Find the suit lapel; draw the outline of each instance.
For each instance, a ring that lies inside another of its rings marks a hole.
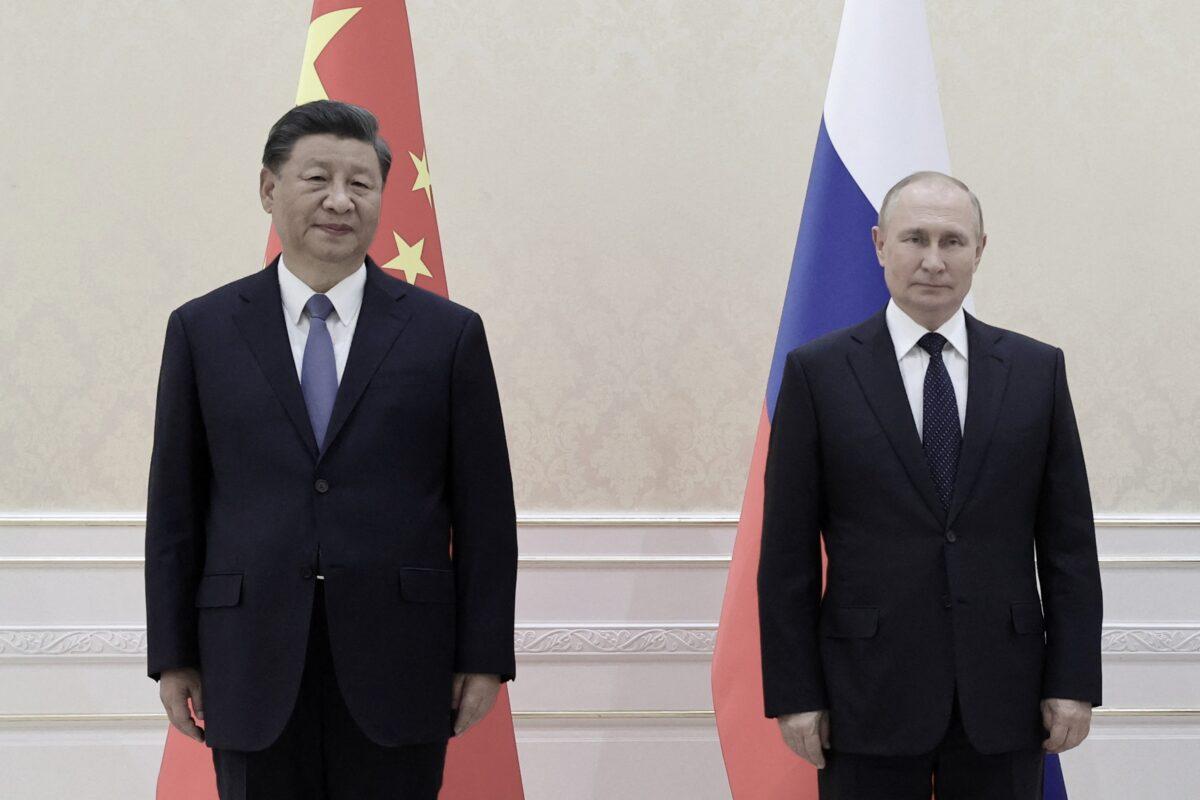
[[[852,336],[858,346],[850,352],[849,361],[870,406],[916,489],[940,524],[945,517],[920,440],[899,369],[892,340],[888,331],[884,312],[880,312],[853,332]]]
[[[366,260],[367,276],[362,305],[346,364],[333,407],[320,457],[327,452],[346,422],[380,363],[410,319],[411,313],[399,302],[408,290],[405,283],[387,277],[368,256]]]
[[[252,277],[240,294],[241,303],[233,315],[236,326],[254,355],[263,374],[281,403],[313,458],[317,456],[317,447],[311,424],[303,398],[283,315],[278,278],[278,256],[270,265]]]
[[[968,314],[966,318],[969,352],[967,401],[962,445],[947,522],[947,526],[952,524],[968,498],[982,465],[996,422],[1007,383],[1009,364],[998,351],[997,343],[1003,338],[1000,331],[983,324]]]

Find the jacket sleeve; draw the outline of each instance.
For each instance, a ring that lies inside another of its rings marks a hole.
[[[482,321],[473,312],[466,322],[456,347],[451,387],[450,486],[453,560],[456,577],[456,672],[495,674],[509,681],[515,676],[514,639],[514,617],[517,559],[516,520],[510,466],[497,387]]]
[[[820,535],[820,455],[817,419],[804,369],[794,352],[787,359],[771,429],[765,472],[762,544],[758,573],[758,594],[765,714],[769,717],[828,708],[818,644],[818,631],[822,584],[822,565]]]
[[[1046,625],[1046,645],[1042,693],[1043,698],[1078,699],[1101,705],[1101,661],[1102,595],[1092,506],[1081,443],[1067,384],[1063,352],[1057,349],[1054,372],[1054,395],[1051,429],[1041,489],[1035,533],[1038,572]]]
[[[203,566],[205,546],[204,523],[211,470],[189,343],[181,315],[175,310],[168,321],[158,385],[151,460],[149,473],[145,543],[145,582],[149,676],[156,681],[167,668],[199,667],[197,620],[193,599]]]

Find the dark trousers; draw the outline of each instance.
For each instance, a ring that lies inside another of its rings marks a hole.
[[[932,794],[939,800],[1042,800],[1044,752],[1040,747],[993,755],[981,754],[972,747],[963,728],[956,695],[948,730],[941,744],[931,753],[915,756],[876,756],[826,751],[826,767],[817,773],[820,800],[929,800]]]
[[[441,785],[447,742],[387,748],[369,740],[352,719],[338,688],[332,661],[326,620],[323,581],[318,580],[302,681],[295,707],[279,739],[264,750],[248,752],[213,748],[213,756],[219,795],[222,800],[435,800]]]

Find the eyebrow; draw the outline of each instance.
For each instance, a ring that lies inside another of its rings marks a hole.
[[[331,162],[318,158],[313,158],[303,163],[301,170],[317,167],[325,169],[330,169]],[[371,177],[371,169],[363,163],[358,165],[353,165],[350,171],[354,174],[362,174]]]
[[[903,237],[914,234],[921,235],[928,235],[928,230],[918,227],[913,227],[900,230],[898,236]],[[963,230],[951,230],[943,231],[942,235],[952,235],[961,238],[970,238],[970,234]]]

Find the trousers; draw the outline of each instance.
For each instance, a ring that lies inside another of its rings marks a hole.
[[[1044,753],[1040,747],[998,754],[981,754],[971,745],[962,724],[958,698],[956,693],[949,726],[943,740],[933,752],[915,756],[881,756],[825,751],[826,767],[818,772],[819,800],[930,800],[931,794],[939,800],[1042,800]]]
[[[441,785],[447,741],[387,748],[369,739],[354,722],[337,685],[327,627],[323,581],[317,580],[304,669],[296,704],[279,738],[264,750],[251,752],[212,748],[219,800],[436,800]]]

